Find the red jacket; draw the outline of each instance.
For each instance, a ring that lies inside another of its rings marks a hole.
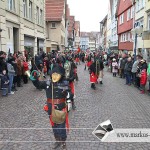
[[[87,67],[90,67],[92,63],[92,61],[88,61],[90,62],[87,62]]]
[[[141,72],[140,84],[142,85],[146,85],[147,81],[147,73],[146,69],[143,69]]]
[[[96,83],[97,81],[97,76],[92,72],[90,75],[90,82],[92,83]]]
[[[24,71],[28,71],[29,70],[28,65],[28,63],[27,62],[23,62],[23,65]]]

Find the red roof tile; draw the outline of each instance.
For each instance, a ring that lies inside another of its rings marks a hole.
[[[61,21],[63,16],[65,4],[65,0],[46,0],[46,5],[45,3],[46,7],[46,21]]]

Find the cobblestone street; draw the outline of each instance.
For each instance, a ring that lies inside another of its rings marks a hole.
[[[84,65],[78,65],[78,71],[79,81],[75,82],[76,96],[75,100],[77,108],[77,111],[71,111],[69,115],[70,121],[70,132],[68,133],[67,144],[68,150],[127,150],[146,150],[150,149],[150,143],[104,143],[97,139],[92,133],[98,124],[103,122],[109,119],[113,125],[114,129],[117,128],[150,128],[150,98],[147,94],[143,95],[139,94],[139,90],[132,86],[130,87],[126,85],[124,80],[117,77],[113,78],[111,73],[110,73],[105,70],[104,74],[104,78],[103,85],[98,84],[96,85],[97,89],[93,91],[90,87],[89,79],[89,75],[88,70],[84,71]],[[48,150],[52,149],[52,143],[55,141],[53,135],[49,121],[48,115],[43,109],[44,104],[46,100],[44,91],[37,91],[31,82],[22,88],[18,88],[18,91],[13,95],[6,97],[0,97],[0,150]]]

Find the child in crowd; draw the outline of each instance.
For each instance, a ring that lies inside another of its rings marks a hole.
[[[9,78],[7,74],[6,75],[6,70],[4,70],[2,71],[1,82],[2,96],[7,96],[8,92],[9,80]]]
[[[118,70],[118,63],[117,63],[115,58],[113,58],[112,67],[113,78],[114,77],[116,77]]]

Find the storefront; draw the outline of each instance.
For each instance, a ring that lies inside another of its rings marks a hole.
[[[24,54],[26,57],[28,61],[31,57],[34,57],[34,50],[35,42],[35,38],[34,37],[24,36]]]
[[[44,50],[44,39],[37,38],[37,47],[38,52],[39,54],[40,50]]]

